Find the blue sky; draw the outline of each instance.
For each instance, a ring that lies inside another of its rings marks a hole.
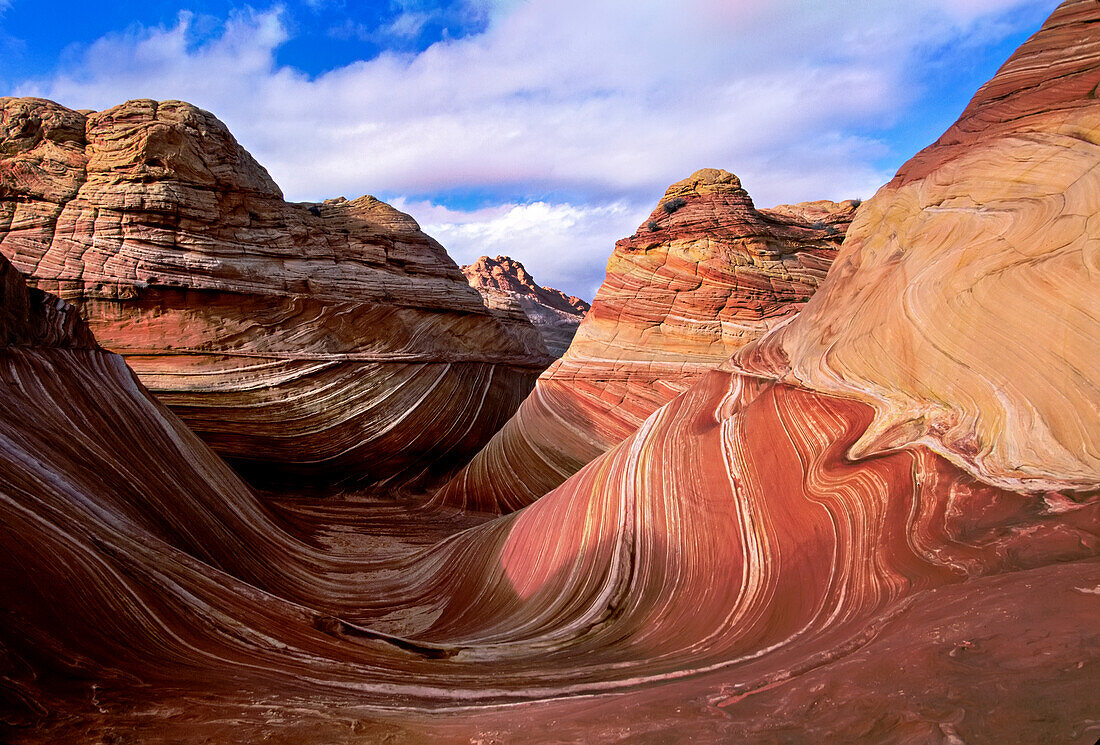
[[[591,299],[615,240],[634,231],[669,184],[704,166],[737,172],[759,206],[821,198],[869,197],[913,153],[932,141],[956,118],[974,92],[1058,4],[1050,0],[817,0],[428,0],[239,2],[222,0],[93,3],[68,1],[0,0],[0,95],[39,95],[74,108],[106,108],[131,98],[184,99],[215,112],[271,173],[291,201],[373,193],[412,214],[461,264],[483,254],[509,254],[525,263],[538,281]]]

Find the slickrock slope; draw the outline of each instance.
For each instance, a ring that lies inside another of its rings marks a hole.
[[[707,168],[670,187],[639,232],[618,242],[607,266],[607,276],[565,356],[541,376],[534,391],[500,433],[436,496],[437,502],[476,510],[508,512],[533,502],[636,429],[650,413],[686,389],[704,373],[726,361],[734,351],[798,311],[823,279],[857,206],[855,202],[815,202],[758,211],[734,174]]]
[[[1034,199],[1047,208],[1028,233],[1030,259],[993,274],[976,296],[998,310],[1027,286],[1031,301],[1003,330],[1031,331],[1030,307],[1060,307],[1086,337],[1100,336],[1100,320],[1076,293],[1088,270],[1050,280],[1048,265],[1077,244],[1061,230],[1061,205],[1090,204],[1100,190],[1074,191],[1100,163],[1094,128],[1066,138],[1060,127],[1100,108],[1089,87],[1057,84],[1100,69],[1100,3],[1065,2],[991,83],[1013,124],[972,129],[971,145],[908,182],[909,168],[865,206],[869,214],[905,218],[901,224],[860,214],[820,290],[802,315],[740,349],[729,369],[711,370],[646,418],[638,429],[530,506],[414,550],[378,550],[369,543],[329,550],[291,538],[222,463],[144,393],[116,356],[91,349],[6,346],[0,353],[6,407],[0,408],[0,599],[0,733],[9,742],[514,742],[1095,743],[1100,637],[1095,621],[1100,585],[1100,480],[1081,467],[1064,469],[1064,453],[1096,452],[1098,422],[1093,368],[1072,369],[1080,339],[1055,324],[1046,336],[1001,332],[996,349],[976,338],[963,361],[921,341],[921,330],[975,329],[970,297],[923,307],[921,293],[997,256]],[[941,428],[872,453],[859,445],[901,401],[924,406],[921,389],[946,369],[955,384],[935,388],[942,411],[976,411],[974,432],[997,432],[985,460],[961,451]],[[866,298],[883,281],[914,312],[903,317],[885,300],[844,308],[845,321],[870,340],[910,339],[900,358],[881,352],[864,379],[901,381],[884,403],[853,384],[844,326],[821,330],[836,348],[811,345],[807,315],[840,321],[830,303]],[[1063,432],[1054,423],[1075,422],[1082,446],[1051,450],[1041,481],[992,473],[997,452],[1024,452],[1033,432]],[[907,188],[978,195],[1002,178],[1018,202],[976,202],[956,216],[937,199],[915,207]],[[947,220],[880,260],[872,249],[908,226]],[[29,310],[31,299],[17,297],[3,323],[70,316]],[[1008,140],[1037,157],[1029,181],[1002,149]],[[1088,405],[1043,421],[1052,394]],[[974,395],[997,363],[1003,392],[996,400]],[[1030,358],[1053,364],[1040,385],[1021,363]],[[1100,238],[1095,221],[1078,222],[1090,247]],[[1028,428],[1015,426],[1020,401],[1033,406]],[[950,232],[992,212],[987,229]],[[63,338],[30,327],[18,339]],[[1063,168],[1087,175],[1066,184]],[[843,392],[814,389],[821,379]]]
[[[558,290],[537,285],[521,263],[505,256],[498,256],[494,259],[482,255],[474,263],[460,267],[468,281],[483,297],[487,306],[508,313],[518,308],[540,332],[549,352],[557,358],[564,354],[590,305],[580,298],[569,296]]]
[[[150,397],[120,357],[100,349],[75,309],[52,295],[26,287],[21,275],[0,255],[0,385],[4,392],[0,415],[0,581],[0,638],[4,654],[0,730],[27,715],[45,712],[36,701],[87,689],[87,679],[73,668],[97,658],[103,666],[89,670],[92,681],[109,674],[109,655],[117,655],[117,669],[138,665],[146,652],[135,629],[163,608],[179,602],[176,585],[162,585],[165,555],[185,558],[193,572],[227,570],[258,586],[308,587],[317,583],[279,549],[280,539],[290,542],[234,473],[172,414]],[[92,657],[70,658],[72,649],[84,650]]]
[[[508,418],[550,359],[535,329],[524,319],[501,319],[491,314],[440,245],[421,232],[414,220],[372,197],[288,205],[273,181],[214,116],[182,102],[135,101],[87,116],[41,99],[0,99],[0,249],[35,285],[77,305],[102,345],[123,355],[145,384],[219,452],[255,478],[317,482],[400,483],[446,472],[466,460]]]
[[[226,691],[258,669],[285,679],[305,672],[289,655],[267,656],[302,634],[336,665],[344,653],[383,665],[400,679],[403,659],[433,651],[364,629],[352,629],[335,614],[363,613],[378,597],[373,586],[359,582],[368,568],[361,553],[341,554],[298,540],[228,465],[143,387],[121,356],[101,349],[73,306],[32,287],[0,255],[0,555],[0,739],[7,743],[23,734],[33,742],[101,742],[95,728],[72,727],[72,714],[88,711],[96,720],[108,711],[95,703],[101,687],[125,698],[144,696],[150,683],[168,697]],[[32,726],[45,720],[59,721],[65,733],[48,735]]]

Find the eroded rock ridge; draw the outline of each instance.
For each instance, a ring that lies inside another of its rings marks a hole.
[[[369,196],[310,204],[287,204],[273,180],[213,115],[182,102],[133,101],[99,113],[76,112],[42,99],[0,99],[0,250],[38,287],[77,305],[102,345],[123,355],[142,381],[216,450],[253,478],[269,482],[345,483],[390,488],[437,477],[465,461],[509,416],[550,359],[536,330],[523,318],[501,318],[489,312],[441,246],[421,231],[412,218]]]
[[[505,313],[514,313],[517,308],[540,332],[549,352],[559,358],[568,347],[590,305],[580,298],[567,295],[559,290],[538,285],[520,262],[505,256],[498,256],[494,259],[487,256],[479,257],[474,263],[460,267],[471,286],[478,290],[489,307]]]

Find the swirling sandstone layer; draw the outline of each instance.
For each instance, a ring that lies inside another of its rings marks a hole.
[[[994,79],[981,88],[960,118],[937,142],[914,157],[859,213],[827,282],[798,318],[741,360],[751,372],[780,376],[813,389],[856,398],[875,407],[875,421],[852,450],[858,457],[917,443],[925,444],[982,478],[1006,487],[1038,492],[1073,485],[1090,489],[1100,478],[1100,388],[1095,375],[1100,357],[1100,277],[1096,253],[1100,240],[1100,109],[1095,101],[1100,74],[1100,39],[1093,30],[1095,3],[1065,3],[1035,38],[1012,55]]]
[[[890,738],[901,728],[919,740],[954,734],[1065,741],[1087,724],[1095,661],[1088,651],[1091,593],[1100,582],[1097,496],[1053,492],[1039,499],[981,483],[922,445],[855,462],[846,453],[875,415],[866,405],[778,383],[715,371],[648,418],[641,429],[536,504],[418,552],[322,552],[291,537],[222,462],[144,391],[119,357],[96,349],[70,309],[44,294],[30,295],[7,270],[3,306],[13,340],[0,351],[6,405],[0,412],[0,545],[8,558],[1,568],[4,735],[13,742],[135,740],[357,742],[374,736],[461,743],[489,729],[507,740],[544,740],[551,721],[583,741],[610,742],[630,732],[768,742],[795,725],[807,740]],[[1059,604],[1059,613],[1035,615],[1037,597]],[[1014,705],[1030,713],[1022,721],[1000,714]]]
[[[421,232],[414,220],[372,197],[288,205],[273,181],[214,116],[181,102],[132,101],[101,113],[82,114],[41,99],[0,99],[0,249],[34,284],[77,305],[104,347],[123,354],[145,384],[220,453],[253,478],[370,485],[405,483],[444,474],[469,458],[510,415],[550,359],[535,329],[523,318],[501,318],[490,313],[439,244]]]
[[[636,429],[650,413],[686,389],[704,373],[726,361],[733,352],[799,310],[823,278],[856,208],[855,203],[813,202],[758,211],[734,174],[707,168],[670,187],[639,232],[618,242],[607,266],[607,276],[565,356],[541,376],[534,391],[486,448],[437,495],[436,502],[481,511],[507,512],[533,502]]]
[[[474,263],[460,267],[468,281],[482,296],[487,306],[508,313],[520,312],[538,329],[549,352],[555,357],[560,357],[567,349],[590,305],[580,298],[566,295],[559,290],[537,285],[521,263],[509,257],[498,255],[495,259],[485,256],[479,257]]]
[[[922,446],[854,463],[845,454],[874,416],[869,406],[716,370],[650,417],[639,431],[529,508],[459,534],[417,554],[347,563],[297,544],[265,519],[256,502],[238,491],[232,509],[186,493],[212,475],[234,480],[213,465],[188,472],[182,507],[130,490],[113,497],[108,487],[142,475],[56,429],[78,411],[91,432],[99,432],[93,412],[122,410],[126,425],[136,412],[110,389],[103,409],[87,398],[34,397],[38,407],[67,405],[66,416],[27,423],[27,416],[4,415],[5,485],[0,539],[11,557],[1,574],[9,611],[0,620],[0,635],[12,661],[5,673],[4,718],[25,727],[8,735],[79,742],[125,739],[354,742],[397,730],[414,742],[444,724],[455,742],[492,730],[512,740],[545,740],[549,723],[562,720],[586,741],[611,742],[628,732],[772,742],[780,725],[761,714],[778,692],[784,726],[857,742],[878,728],[888,739],[896,722],[920,740],[943,732],[1063,740],[1087,725],[1096,666],[1089,654],[1088,596],[1100,582],[1100,499],[1052,493],[1041,500],[982,484]],[[55,375],[71,396],[76,369],[108,381],[96,366],[37,367],[20,361],[5,373],[23,380]],[[614,723],[592,713],[622,706],[624,692],[634,704],[632,721]],[[12,444],[29,431],[53,461],[49,466]],[[1064,614],[1026,614],[1039,598],[1063,602]],[[1021,723],[996,714],[1008,701],[1033,713]],[[1028,666],[1038,644],[1044,656]]]
[[[38,343],[0,349],[0,453],[0,569],[3,736],[11,742],[267,742],[674,741],[772,743],[865,742],[1094,742],[1100,659],[1095,619],[1100,585],[1100,480],[1050,473],[1040,494],[1024,481],[987,477],[970,460],[944,457],[939,440],[909,441],[873,454],[856,447],[884,414],[856,388],[835,396],[799,382],[797,364],[832,370],[831,351],[812,361],[796,343],[810,334],[796,319],[738,353],[737,370],[711,370],[644,420],[641,427],[526,509],[481,523],[419,549],[377,547],[366,534],[361,544],[323,550],[324,536],[300,542],[193,436],[144,393],[118,357],[91,349],[58,349]],[[1014,75],[1022,56],[1047,62],[1008,91],[1044,95],[1049,108],[1100,107],[1096,99],[1069,86],[1053,97],[1043,83],[1100,68],[1100,4],[1065,2],[1000,74]],[[1052,386],[1064,386],[1077,339],[1069,334],[1041,342],[1061,363],[1048,386],[1035,386],[1007,355],[1027,356],[1032,337],[1005,335],[1005,370],[1016,375],[997,404],[965,397],[971,377],[943,390],[982,410],[980,425],[1018,395],[1037,395],[1036,413]],[[857,261],[876,232],[851,237],[818,298],[884,280],[873,257]],[[969,263],[946,263],[912,243],[901,295],[935,275],[945,284]],[[891,186],[876,195],[873,212],[930,220],[943,209],[937,203],[908,214],[906,192]],[[1045,282],[1045,261],[1031,261],[1018,268],[1050,305],[1064,285]],[[915,400],[920,345],[911,358],[877,357],[887,374],[915,361],[901,394]],[[940,304],[931,322],[950,330],[971,317],[966,302]],[[1095,409],[1076,412],[1086,449],[1097,446]],[[898,321],[887,304],[861,306],[881,324]],[[938,243],[939,251],[960,250],[989,234],[966,232],[964,244]],[[1049,230],[1034,235],[1061,247],[1055,212]],[[1072,190],[1038,162],[1050,189]],[[332,513],[309,513],[330,531],[340,522]],[[40,319],[47,313],[13,311],[0,319]],[[1084,312],[1086,333],[1100,336],[1100,322]],[[1100,167],[1100,152],[1070,150]],[[967,150],[999,149],[997,136]],[[48,339],[31,325],[19,338]],[[949,172],[965,184],[971,169]],[[930,190],[947,175],[933,169]]]

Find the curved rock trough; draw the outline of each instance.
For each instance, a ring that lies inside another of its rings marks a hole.
[[[373,203],[281,207],[306,234],[329,221],[363,220],[387,251],[407,251],[407,263],[361,266],[341,253],[366,234],[349,228],[308,293],[286,290],[294,271],[279,228],[269,232],[279,291],[248,271],[253,249],[234,241],[182,251],[207,269],[190,275],[135,237],[99,255],[80,238],[128,225],[129,205],[97,214],[80,205],[91,185],[108,192],[131,175],[97,176],[93,163],[65,165],[92,142],[78,124],[96,119],[39,102],[4,102],[7,113],[25,106],[20,143],[3,149],[4,252],[42,288],[34,291],[0,258],[0,550],[0,724],[6,742],[397,742],[1094,743],[1100,702],[1100,421],[1096,363],[1100,358],[1100,220],[1100,3],[1069,0],[980,91],[955,125],[864,204],[813,204],[757,211],[731,174],[706,170],[673,187],[648,224],[615,248],[606,283],[568,350],[489,446],[417,511],[371,496],[277,504],[261,499],[216,453],[229,447],[179,398],[181,386],[143,385],[158,357],[181,357],[163,375],[182,375],[188,364],[238,382],[253,374],[216,367],[227,348],[320,350],[317,355],[417,355],[424,335],[459,358],[470,339],[496,340],[467,366],[529,376],[547,356],[531,326],[506,326],[408,219]],[[362,342],[342,325],[405,291],[381,276],[408,277],[435,305],[407,305],[409,335]],[[274,297],[260,333],[219,307],[229,266],[240,298]],[[352,277],[374,281],[371,301],[347,300]],[[452,364],[419,359],[340,361],[365,366]],[[238,421],[232,407],[213,403],[210,421]],[[97,346],[131,339],[123,357]],[[281,204],[271,190],[241,203]],[[451,411],[437,409],[434,426],[451,426]],[[148,348],[154,317],[164,343]]]

